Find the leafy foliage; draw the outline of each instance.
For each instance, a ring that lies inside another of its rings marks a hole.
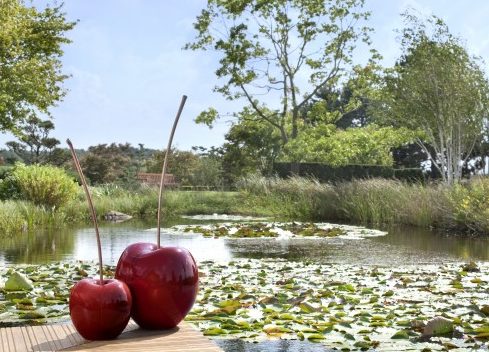
[[[465,264],[453,263],[442,265],[429,265],[386,267],[369,267],[341,264],[323,264],[274,260],[239,259],[229,262],[199,262],[201,288],[195,305],[185,320],[195,325],[206,335],[215,338],[238,338],[256,342],[271,339],[298,339],[321,343],[330,348],[356,350],[361,349],[402,350],[445,350],[453,348],[476,350],[482,348],[487,339],[489,328],[486,319],[488,292],[488,283],[480,273],[488,270],[487,264],[480,264],[480,271],[464,271]],[[32,290],[7,293],[0,289],[0,312],[3,326],[19,324],[42,324],[68,318],[68,291],[77,280],[97,275],[97,267],[94,263],[72,262],[60,262],[47,265],[16,266],[15,271],[11,268],[0,267],[0,279],[7,280],[16,273],[24,275],[32,282]],[[104,267],[104,274],[109,277],[113,275],[113,267]],[[435,336],[443,332],[443,337]]]
[[[68,176],[64,170],[50,166],[32,165],[28,166],[21,164],[17,164],[8,178],[2,181],[12,184],[12,188],[17,192],[11,196],[30,201],[37,205],[45,206],[49,208],[58,208],[64,205],[70,200],[74,199],[78,193],[78,186],[71,177]]]
[[[476,178],[465,184],[459,184],[454,186],[451,191],[449,197],[451,206],[453,209],[453,225],[457,227],[463,227],[468,228],[472,231],[478,233],[485,233],[489,232],[489,180],[484,178]]]
[[[136,179],[136,172],[141,166],[142,161],[140,153],[142,148],[138,149],[131,146],[129,143],[121,144],[111,143],[113,144],[101,144],[89,147],[87,153],[81,156],[80,160],[84,173],[91,183],[96,184],[101,184],[114,182],[125,183],[134,183]]]
[[[71,41],[65,37],[66,33],[74,27],[75,22],[67,22],[61,6],[49,7],[39,11],[35,6],[28,7],[23,0],[5,0],[0,2],[0,66],[0,130],[17,132],[18,124],[40,113],[49,114],[49,108],[61,100],[65,93],[61,84],[68,77],[61,72],[62,65],[60,59],[63,52],[61,46]]]
[[[11,141],[6,143],[10,150],[17,154],[23,161],[23,162],[28,164],[45,162],[52,159],[52,155],[56,146],[61,142],[55,138],[49,137],[49,133],[54,129],[54,123],[49,120],[42,120],[32,114],[25,122],[19,125],[18,134],[18,141]]]
[[[295,0],[252,1],[240,0],[229,2],[217,0],[210,0],[199,16],[194,24],[197,34],[194,42],[187,44],[186,48],[194,50],[215,50],[219,55],[219,66],[215,74],[224,83],[214,89],[229,99],[244,99],[258,120],[277,130],[283,144],[298,136],[300,127],[299,123],[302,118],[302,110],[321,89],[334,87],[343,74],[346,67],[351,66],[353,53],[358,42],[369,44],[369,36],[370,28],[361,25],[369,17],[369,13],[363,10],[364,0],[317,1]],[[210,126],[218,116],[218,112],[212,108],[197,117],[196,121]],[[259,99],[266,94],[266,100]]]
[[[318,162],[325,163],[332,166],[355,165],[380,165],[393,166],[392,149],[408,143],[416,137],[416,133],[406,128],[380,127],[374,124],[359,128],[349,128],[345,130],[337,130],[336,125],[330,124],[307,129],[296,139],[290,142],[285,146],[284,157],[287,160],[306,162]]]
[[[475,145],[481,141],[484,119],[489,115],[489,85],[479,60],[469,55],[459,39],[450,34],[448,28],[442,20],[434,16],[423,22],[407,12],[404,16],[408,26],[401,32],[403,55],[394,68],[387,73],[383,90],[383,96],[378,102],[377,109],[386,123],[424,131],[422,137],[417,137],[417,142],[424,150],[447,183],[458,182],[461,178],[463,165],[469,157]]]

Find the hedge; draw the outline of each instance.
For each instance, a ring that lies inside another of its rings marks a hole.
[[[317,179],[321,182],[333,182],[349,181],[353,179],[378,178],[396,179],[403,180],[410,182],[424,182],[427,177],[420,168],[413,168],[395,169],[389,166],[367,165],[350,165],[338,167],[333,167],[329,165],[316,163],[298,163],[298,172],[292,173],[292,163],[288,162],[279,162],[274,164],[273,170],[276,175],[282,178],[286,178],[294,174],[298,176],[307,177],[313,177]]]

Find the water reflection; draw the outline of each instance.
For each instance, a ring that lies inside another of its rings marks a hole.
[[[57,229],[50,229],[36,232],[37,233],[21,233],[13,237],[5,238],[0,240],[0,263],[33,263],[38,264],[67,259],[71,258],[74,250],[74,241],[76,229],[65,229],[61,231]]]
[[[114,226],[101,228],[102,255],[104,259],[104,263],[115,265],[124,249],[131,243],[140,242],[156,242],[156,231],[145,228],[130,228],[122,226]],[[231,259],[231,255],[225,244],[223,239],[206,239],[196,234],[178,235],[161,232],[161,246],[179,246],[188,249],[197,261],[210,260],[221,260],[225,261]],[[81,260],[97,260],[97,254],[93,246],[96,243],[95,232],[91,229],[85,229],[77,231],[75,242],[75,250],[73,254],[73,258]]]
[[[333,238],[316,240],[307,238],[287,240],[265,239],[212,239],[193,234],[178,235],[162,233],[162,245],[176,245],[189,249],[198,261],[209,260],[229,260],[236,257],[257,258],[282,258],[292,260],[302,260],[306,259],[326,263],[343,263],[377,265],[387,265],[433,263],[441,263],[449,261],[489,260],[489,237],[471,237],[442,234],[414,228],[397,227],[382,229],[389,232],[388,236],[367,238],[360,240]],[[12,238],[0,239],[0,264],[11,263],[44,263],[61,260],[97,260],[95,233],[91,227],[43,231],[37,233],[21,234]],[[126,246],[135,242],[156,242],[156,234],[153,223],[128,222],[120,224],[102,224],[101,229],[104,263],[115,264]],[[171,226],[177,223],[196,223],[196,220],[181,219],[164,225]]]
[[[226,351],[241,352],[260,352],[264,351],[271,352],[315,352],[334,351],[321,344],[316,344],[305,341],[288,340],[266,341],[256,343],[252,343],[240,340],[233,339],[231,340],[221,340],[217,339],[213,341]]]

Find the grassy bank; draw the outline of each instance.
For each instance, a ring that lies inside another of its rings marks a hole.
[[[256,209],[261,209],[273,215],[294,219],[326,221],[346,221],[364,224],[397,224],[459,230],[489,235],[489,179],[475,179],[465,184],[449,187],[442,184],[425,185],[421,184],[410,184],[395,180],[379,179],[357,180],[334,185],[328,184],[321,184],[316,181],[305,178],[292,178],[288,179],[251,177],[241,180],[240,188],[247,194],[246,199]]]
[[[47,227],[61,227],[69,224],[88,223],[90,218],[89,212],[84,194],[80,191],[78,196],[60,208],[40,206],[31,202],[16,200],[9,200],[0,202],[0,236],[10,236],[17,233]],[[221,192],[205,191],[201,192],[185,191],[166,191],[162,205],[164,217],[174,217],[179,215],[206,214],[221,213],[255,215],[254,211],[243,203],[241,192]],[[140,219],[155,219],[158,205],[158,190],[154,188],[142,188],[133,192],[116,186],[92,187],[93,199],[99,219],[108,212],[113,210],[127,214]]]
[[[399,181],[382,179],[359,180],[337,184],[321,184],[316,181],[304,178],[281,179],[277,178],[249,177],[241,181],[238,192],[214,192],[210,191],[198,192],[170,190],[165,193],[163,204],[164,217],[183,215],[219,213],[270,216],[284,219],[308,221],[343,221],[370,225],[389,224],[401,224],[414,226],[453,229],[484,234],[489,234],[489,180],[477,179],[466,184],[457,186],[410,184]],[[76,198],[60,208],[48,208],[23,201],[5,201],[0,203],[0,234],[7,235],[43,227],[50,227],[76,223],[88,223],[89,213],[82,191]],[[114,210],[139,218],[156,219],[158,192],[156,188],[142,188],[136,191],[131,191],[114,186],[92,188],[95,206],[100,217],[109,211]]]

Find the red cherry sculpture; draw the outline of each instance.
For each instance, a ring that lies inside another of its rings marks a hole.
[[[169,329],[175,327],[186,315],[192,307],[198,292],[198,271],[196,263],[190,252],[184,248],[174,247],[159,247],[155,244],[149,243],[136,243],[127,247],[122,254],[116,268],[115,277],[125,282],[130,288],[133,299],[132,317],[139,326],[146,329]]]
[[[97,242],[99,265],[99,279],[84,279],[75,284],[70,293],[69,302],[70,314],[73,324],[82,337],[89,340],[104,340],[116,338],[125,328],[130,318],[132,303],[131,293],[127,285],[123,282],[114,279],[104,280],[103,275],[102,254],[100,237],[95,210],[89,190],[78,159],[72,144],[68,138],[67,143],[71,152],[75,166],[78,172],[85,192],[95,229]]]
[[[70,293],[69,305],[71,318],[76,329],[82,337],[88,340],[102,340],[113,339],[120,335],[127,325],[130,317],[132,302],[131,294],[127,285],[119,280],[109,279],[100,284],[100,280],[92,279],[83,279],[75,284]]]

